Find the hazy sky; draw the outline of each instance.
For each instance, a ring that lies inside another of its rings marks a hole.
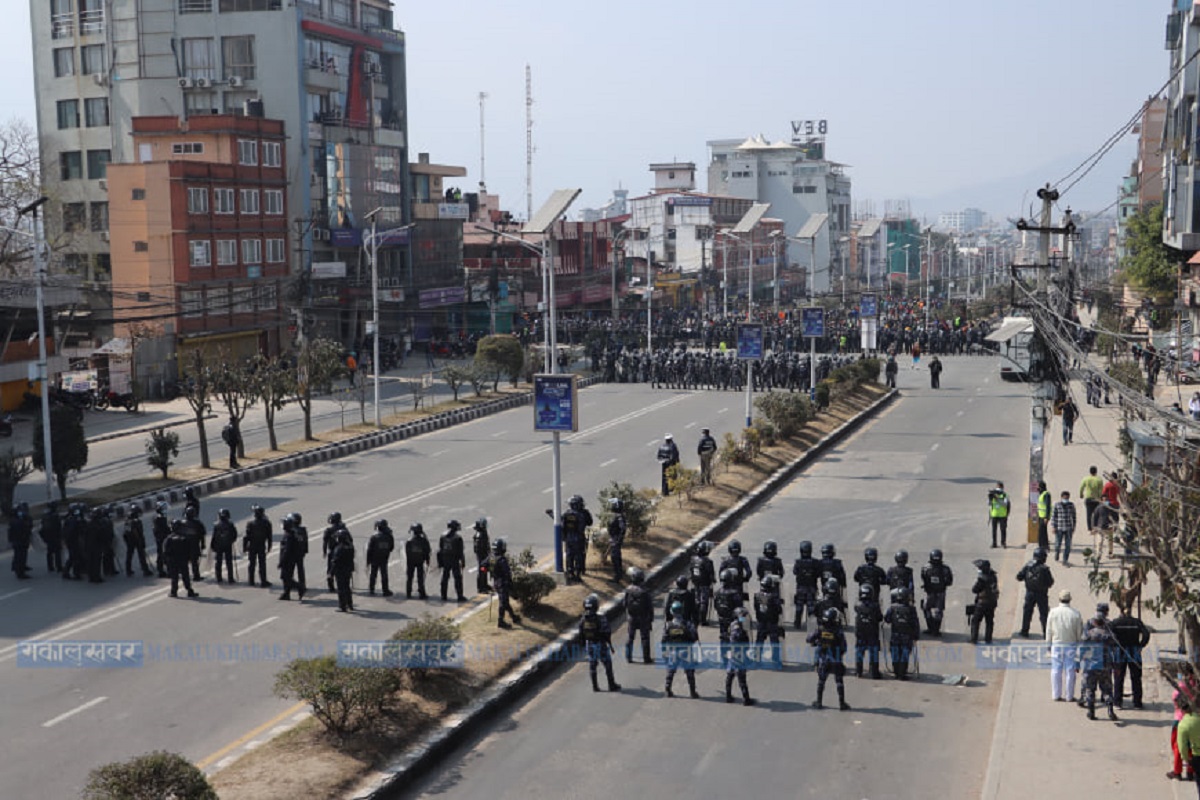
[[[850,165],[855,203],[933,196],[1044,169],[1043,181],[1053,181],[1101,145],[1167,78],[1168,56],[1162,45],[1169,0],[1050,0],[863,2],[792,0],[750,3],[610,0],[595,5],[562,0],[399,2],[395,14],[408,39],[409,107],[413,152],[429,152],[433,161],[467,166],[461,189],[474,190],[479,178],[479,92],[487,92],[486,177],[489,190],[500,193],[505,206],[523,215],[525,206],[525,63],[533,67],[534,207],[555,188],[583,187],[578,206],[603,204],[618,184],[642,194],[649,186],[651,161],[693,160],[705,173],[706,140],[764,134],[771,139],[787,139],[792,119],[828,119],[828,158]],[[0,28],[0,50],[5,77],[0,83],[0,117],[34,117],[27,0],[2,0],[10,22]],[[1111,153],[1107,167],[1075,188],[1067,200],[1094,210],[1116,198],[1111,176],[1123,170],[1135,152],[1130,138]],[[1007,207],[988,210],[1016,214],[1023,199],[1015,193]],[[49,0],[32,0],[40,10]]]

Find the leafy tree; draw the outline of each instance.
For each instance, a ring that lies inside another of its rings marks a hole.
[[[70,472],[80,470],[87,465],[88,457],[88,447],[81,419],[75,410],[67,406],[55,406],[50,409],[51,441],[51,450],[54,474],[62,499],[66,500],[66,482]],[[34,428],[32,462],[35,468],[44,470],[45,462],[42,421],[40,415]]]
[[[1179,265],[1183,262],[1182,252],[1163,243],[1163,208],[1159,203],[1129,217],[1126,243],[1127,253],[1121,263],[1121,268],[1134,286],[1152,296],[1156,302],[1165,302],[1176,295]]]
[[[470,380],[470,369],[453,365],[445,367],[440,375],[452,392],[454,401],[457,402],[459,398],[459,393],[463,385]]]
[[[557,586],[557,582],[552,576],[536,569],[536,560],[531,547],[526,547],[512,563],[512,576],[511,595],[520,605],[522,612],[527,612],[537,607]]]
[[[488,383],[489,377],[486,371],[479,368],[478,365],[472,364],[467,373],[467,379],[471,386],[476,397],[482,397]]]
[[[302,700],[309,703],[313,715],[325,728],[327,732],[339,737],[378,725],[400,684],[398,670],[339,665],[335,656],[327,655],[309,659],[296,659],[275,676],[274,693],[281,698]]]
[[[181,389],[193,412],[198,432],[201,461],[201,467],[207,469],[211,467],[205,423],[207,414],[211,412],[215,386],[213,369],[202,348],[195,348],[185,359]]]
[[[299,355],[297,369],[297,387],[296,399],[301,408],[304,418],[304,436],[307,441],[313,441],[311,417],[314,389],[328,391],[334,380],[344,372],[345,368],[341,358],[341,347],[337,342],[322,338],[317,338],[302,345]]]
[[[247,412],[257,401],[257,383],[254,376],[254,363],[243,359],[235,359],[228,351],[220,350],[213,368],[213,392],[226,408],[229,418],[237,421],[239,430]],[[238,457],[245,458],[244,439],[240,439],[238,446]]]
[[[0,455],[0,515],[8,516],[12,511],[13,502],[16,486],[34,470],[26,456],[16,454],[10,447],[5,454]]]
[[[598,496],[600,507],[597,517],[597,527],[605,531],[612,516],[610,504],[611,499],[621,499],[627,525],[627,537],[632,540],[644,538],[655,521],[654,498],[657,493],[654,489],[635,490],[632,484],[613,481],[599,491]]]
[[[482,338],[478,343],[475,358],[475,364],[488,371],[493,377],[493,391],[498,391],[498,386],[501,376],[507,376],[515,387],[519,380],[524,363],[524,352],[518,339],[511,335],[493,335]]]
[[[6,228],[19,228],[19,210],[39,197],[41,184],[37,136],[32,127],[22,119],[0,124],[0,225],[5,229],[0,229],[0,276],[7,277],[32,274],[33,243],[29,236],[16,234]]]
[[[797,393],[770,392],[754,399],[755,407],[772,423],[778,436],[785,439],[795,436],[813,416],[812,405],[806,395]]]
[[[271,450],[278,450],[275,422],[277,412],[284,407],[288,399],[297,393],[296,374],[284,360],[277,356],[269,358],[260,354],[254,359],[251,373],[254,386],[254,392],[262,401]]]
[[[95,769],[90,774],[82,795],[85,800],[160,800],[167,797],[176,800],[218,800],[218,796],[201,770],[182,756],[164,751],[157,751],[136,757],[127,761],[108,764]]]
[[[160,471],[164,480],[168,478],[169,467],[174,463],[172,459],[178,457],[180,440],[179,435],[173,431],[166,431],[163,427],[152,431],[149,439],[145,445],[149,465]]]

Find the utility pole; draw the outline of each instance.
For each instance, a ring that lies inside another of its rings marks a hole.
[[[488,97],[488,93],[484,92],[479,92],[478,97],[479,101],[480,123],[480,168],[479,187],[481,192],[486,192],[485,165],[485,103]]]

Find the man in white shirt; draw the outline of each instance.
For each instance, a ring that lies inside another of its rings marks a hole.
[[[1046,625],[1046,638],[1050,643],[1052,695],[1054,701],[1075,700],[1075,688],[1077,661],[1077,648],[1084,635],[1082,615],[1070,605],[1072,597],[1069,591],[1063,589],[1059,596],[1059,605],[1050,611]],[[1062,678],[1065,670],[1066,676],[1066,687],[1065,698],[1062,689]]]

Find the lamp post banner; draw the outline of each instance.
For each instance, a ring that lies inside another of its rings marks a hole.
[[[825,310],[821,307],[806,307],[802,309],[802,334],[805,337],[816,338],[822,338],[825,334]]]
[[[865,318],[873,318],[878,316],[878,305],[877,296],[874,294],[863,293],[860,299],[860,315]]]
[[[738,327],[737,350],[737,359],[742,360],[759,360],[763,358],[763,325],[758,323],[740,323]]]
[[[539,374],[534,376],[534,430],[553,432],[577,432],[578,428],[577,375]]]

